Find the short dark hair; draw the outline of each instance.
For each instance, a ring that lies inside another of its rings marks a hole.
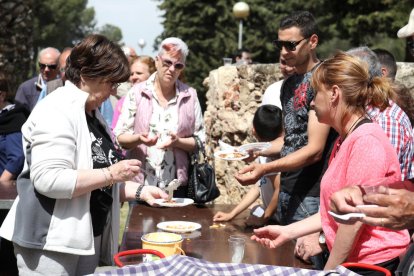
[[[245,48],[240,48],[242,49],[237,49],[233,54],[233,63],[237,61],[236,60],[237,57],[242,58],[242,56],[243,52],[250,53],[250,50],[249,50]]]
[[[282,132],[283,128],[282,123],[282,112],[280,108],[274,105],[266,104],[268,105],[263,105],[259,107],[256,111],[254,115],[253,122],[253,126],[255,129],[258,139],[265,142],[271,141],[279,137]]]
[[[77,85],[80,81],[81,76],[85,78],[94,79],[101,78],[105,81],[113,83],[118,83],[127,81],[130,75],[130,71],[128,61],[124,53],[120,47],[102,35],[93,34],[86,37],[72,49],[71,53],[67,59],[67,63],[65,75],[68,80]]]
[[[304,38],[308,38],[312,36],[314,34],[318,35],[319,31],[314,16],[308,11],[296,11],[281,19],[279,26],[279,30],[284,30],[292,27],[296,27],[299,28]]]
[[[397,66],[395,58],[393,54],[387,50],[378,48],[373,50],[377,56],[382,66],[386,67],[388,71],[388,77],[394,80],[397,72]]]

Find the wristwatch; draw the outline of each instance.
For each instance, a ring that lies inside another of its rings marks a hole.
[[[326,240],[324,232],[320,232],[319,239],[319,244],[324,245],[326,244]]]

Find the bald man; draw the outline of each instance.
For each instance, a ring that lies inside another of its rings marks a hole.
[[[72,48],[67,47],[63,50],[59,58],[58,65],[59,70],[60,74],[60,78],[50,81],[47,84],[47,94],[48,94],[60,87],[63,86],[66,79],[65,77],[66,61],[71,52]]]
[[[38,57],[38,64],[40,71],[39,75],[22,83],[18,89],[15,97],[15,101],[24,105],[28,109],[32,111],[38,100],[39,96],[42,91],[46,91],[46,86],[47,82],[56,79],[58,75],[58,59],[61,53],[55,48],[49,47],[40,51]]]

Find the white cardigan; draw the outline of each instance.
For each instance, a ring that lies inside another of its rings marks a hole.
[[[77,177],[77,169],[92,169],[93,165],[91,149],[91,139],[85,115],[85,103],[89,94],[79,89],[67,80],[65,86],[58,89],[39,102],[22,128],[24,149],[31,145],[32,150],[31,154],[25,150],[25,164],[21,176],[30,171],[30,179],[36,191],[54,203],[53,208],[53,213],[49,218],[45,210],[38,211],[42,197],[35,197],[34,190],[28,191],[26,183],[18,179],[17,186],[19,195],[16,199],[0,230],[0,236],[12,241],[24,247],[41,249],[79,255],[91,255],[95,253],[92,225],[90,213],[90,192],[72,199]],[[112,264],[112,255],[117,252],[117,245],[119,230],[119,185],[114,185],[112,191],[113,200],[112,211],[110,215],[111,223],[104,231],[102,243],[101,261],[107,264]],[[39,220],[45,223],[35,229],[31,229],[28,220],[34,224]],[[96,115],[103,125],[107,125],[98,110]],[[42,237],[42,230],[47,235],[41,239],[36,237]],[[31,216],[38,217],[35,221]],[[28,162],[31,164],[29,169]]]

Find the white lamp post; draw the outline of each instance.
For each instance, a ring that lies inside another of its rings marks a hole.
[[[141,39],[138,40],[138,46],[140,47],[141,51],[141,53],[143,53],[143,49],[146,45],[146,44],[145,40],[141,38]]]
[[[247,18],[249,15],[250,10],[248,4],[244,2],[237,2],[233,7],[233,14],[238,20],[239,18],[239,28],[238,45],[238,49],[241,49],[242,47],[242,41],[243,23],[243,19]]]

